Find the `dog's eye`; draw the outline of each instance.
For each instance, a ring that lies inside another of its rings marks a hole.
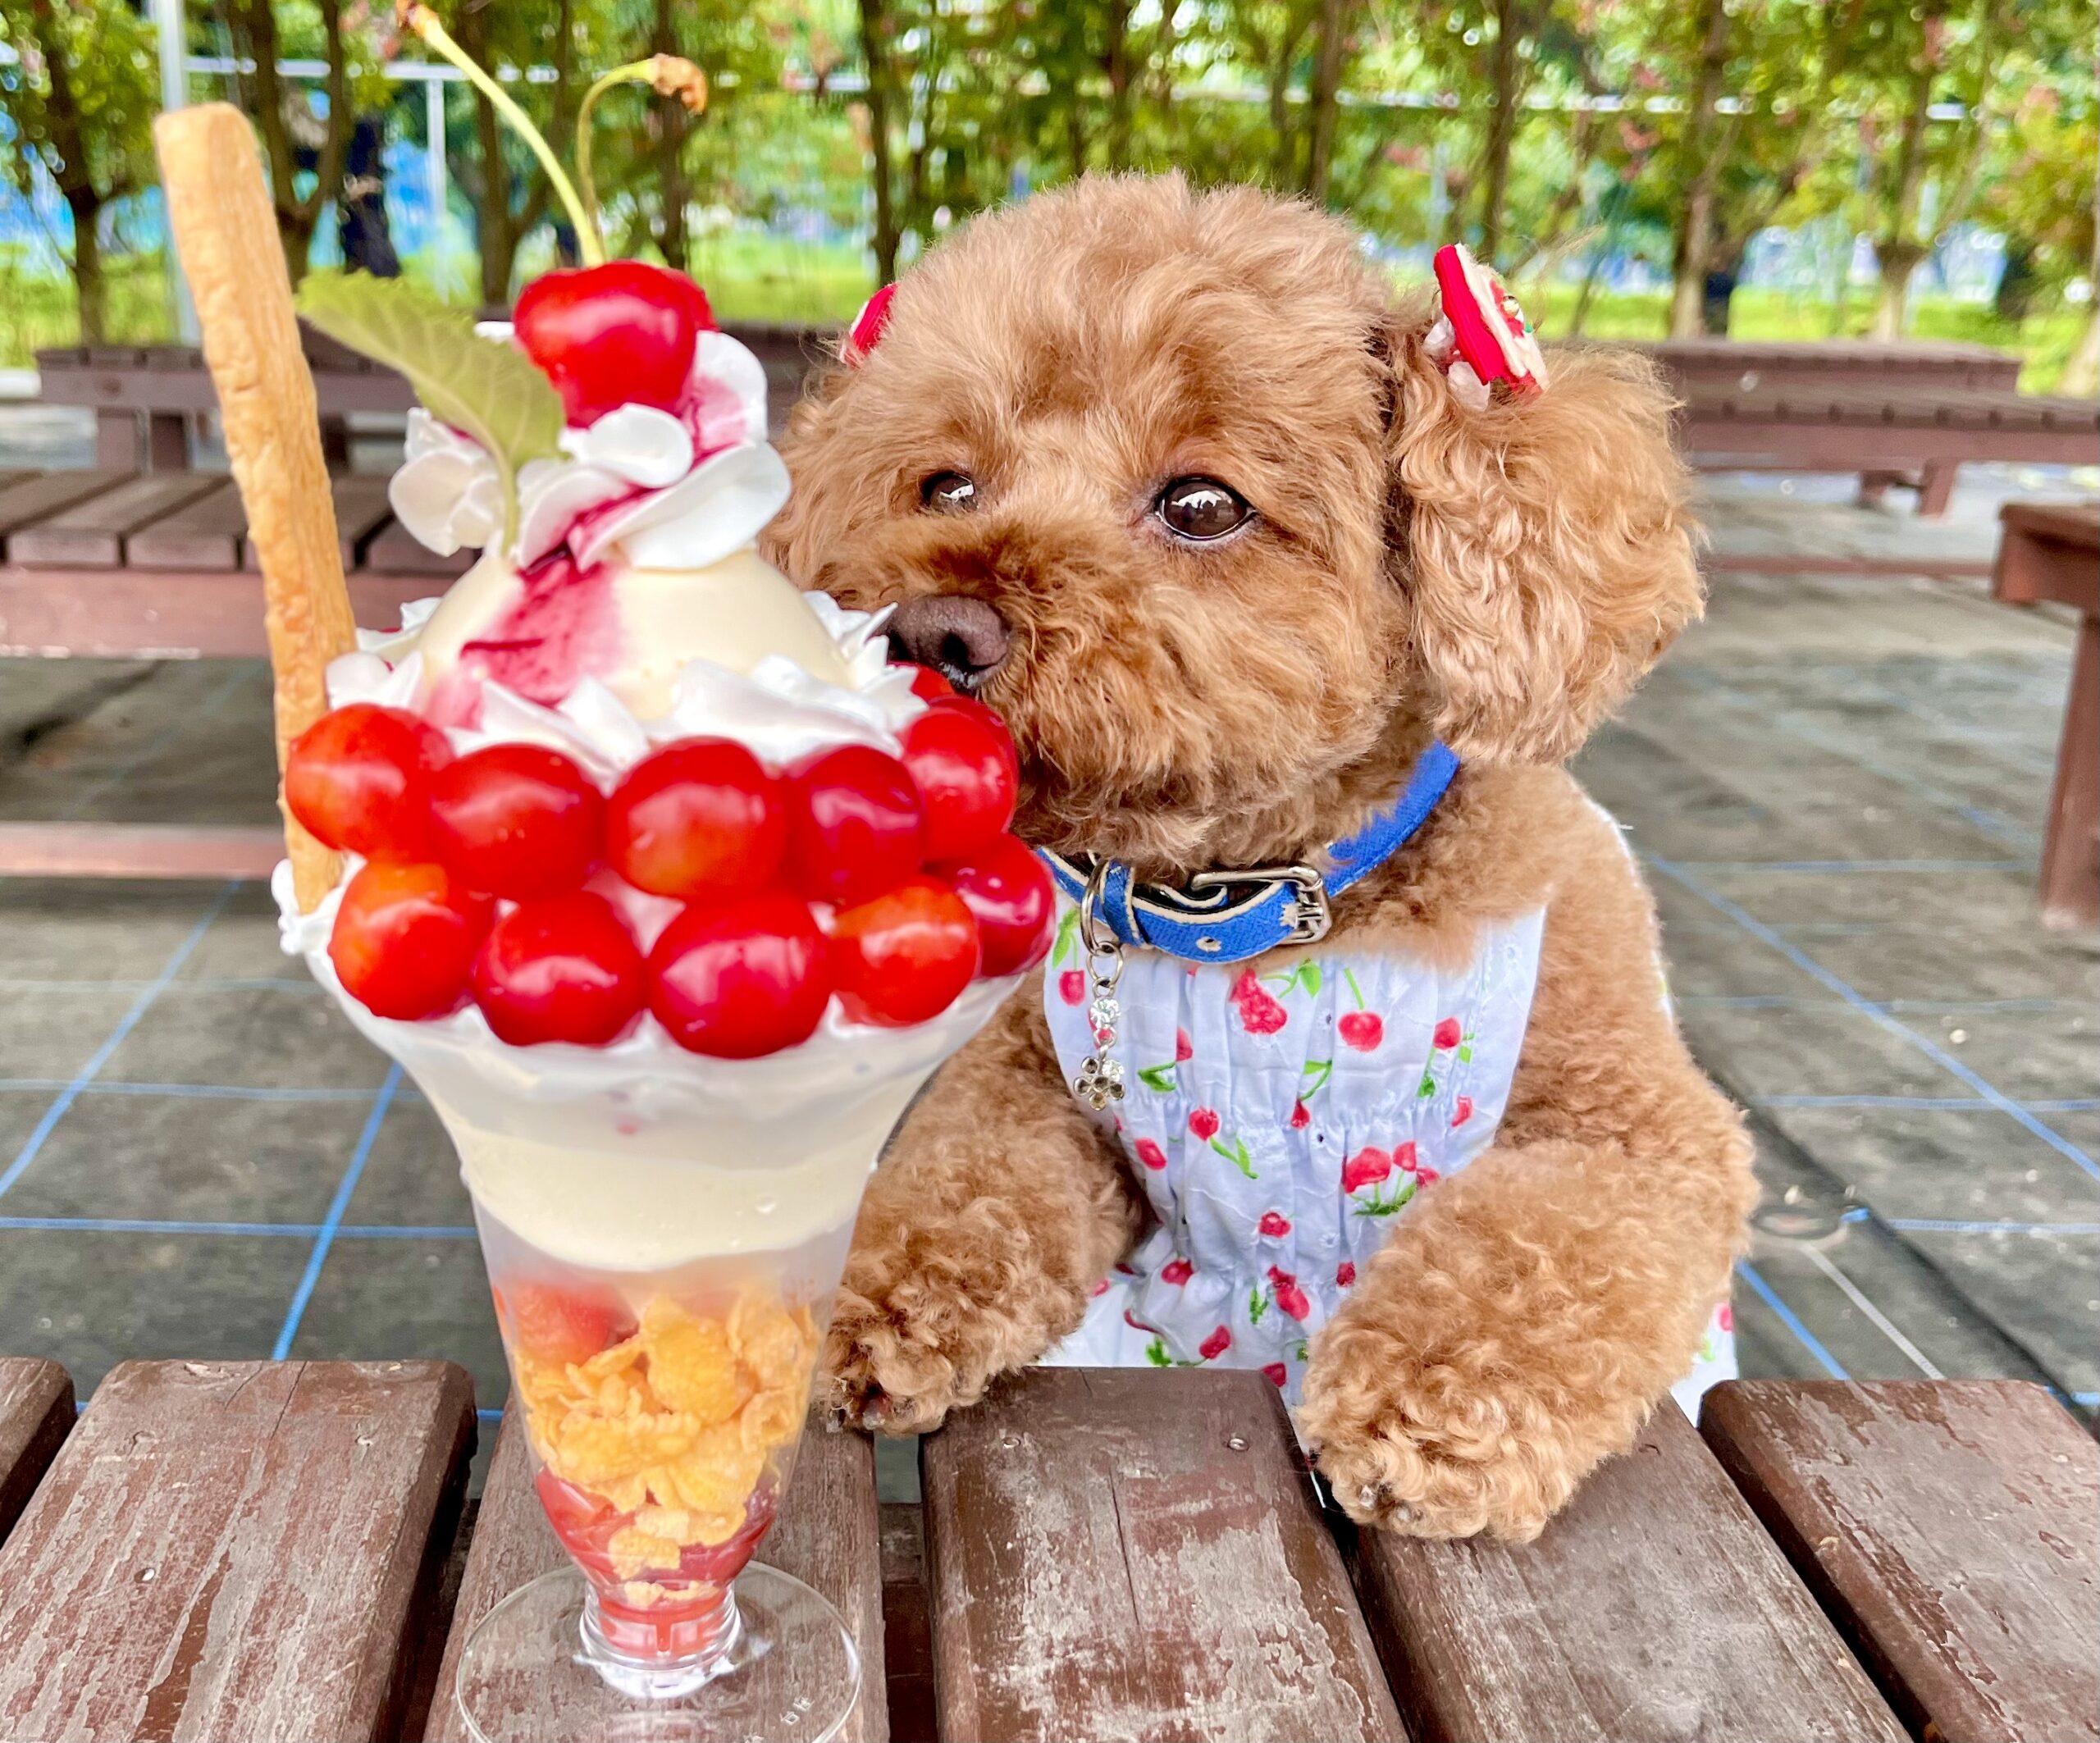
[[[1170,482],[1157,498],[1153,509],[1163,524],[1179,537],[1195,542],[1217,539],[1244,525],[1253,515],[1252,507],[1233,490],[1213,478],[1183,477]]]
[[[922,504],[929,509],[942,511],[966,509],[975,507],[977,487],[971,477],[958,472],[946,471],[930,475],[922,481],[920,489]]]

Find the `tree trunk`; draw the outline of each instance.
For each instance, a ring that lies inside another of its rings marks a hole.
[[[895,280],[900,236],[896,217],[890,150],[891,106],[892,92],[883,0],[858,0],[862,53],[867,76],[866,99],[870,125],[870,171],[875,209],[873,242],[879,283],[886,285]]]
[[[71,269],[76,291],[80,343],[90,344],[103,342],[107,332],[105,281],[99,244],[98,219],[103,202],[91,185],[69,190],[65,196],[73,223],[74,246]]]
[[[688,208],[690,191],[683,157],[692,117],[676,98],[657,98],[655,103],[659,125],[658,174],[661,214],[654,240],[666,263],[679,271],[687,271],[689,254]],[[673,0],[656,0],[654,52],[670,55],[678,52]]]
[[[1915,235],[1926,175],[1924,139],[1933,82],[1939,66],[1937,55],[1922,44],[1911,68],[1910,102],[1898,146],[1892,197],[1884,213],[1884,223],[1876,239],[1879,282],[1875,313],[1869,330],[1869,338],[1883,341],[1897,340],[1905,331],[1910,281],[1916,267],[1929,250]]]
[[[1693,170],[1677,243],[1669,335],[1672,339],[1694,339],[1705,331],[1706,283],[1716,226],[1716,200],[1722,162],[1714,139],[1727,59],[1730,21],[1723,0],[1703,0],[1701,48],[1687,125],[1684,153]]]
[[[2066,395],[2089,397],[2100,392],[2100,225],[2097,225],[2093,257],[2089,270],[2089,281],[2096,289],[2089,301],[2084,332],[2066,364],[2057,391]]]
[[[1129,25],[1132,0],[1107,0],[1107,70],[1110,89],[1110,109],[1107,141],[1107,162],[1109,170],[1121,171],[1129,167],[1131,128],[1132,80],[1129,57]]]
[[[1315,204],[1326,204],[1329,195],[1334,139],[1338,118],[1339,90],[1350,23],[1348,0],[1322,0],[1317,29],[1317,48],[1312,84],[1309,95],[1308,145],[1303,191]]]
[[[475,188],[481,302],[486,309],[508,309],[510,301],[510,285],[521,234],[513,221],[509,168],[504,154],[504,125],[490,101],[477,89],[473,97],[475,130],[479,163],[478,185]],[[477,7],[465,7],[459,11],[457,29],[461,48],[478,64],[486,68],[490,63],[485,10]]]
[[[1494,103],[1484,147],[1480,179],[1482,189],[1480,258],[1489,266],[1496,265],[1499,255],[1512,148],[1519,121],[1521,63],[1518,51],[1524,25],[1518,0],[1496,0],[1497,32],[1491,65]]]

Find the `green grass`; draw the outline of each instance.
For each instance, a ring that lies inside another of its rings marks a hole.
[[[849,320],[873,287],[866,254],[851,244],[806,245],[764,233],[736,230],[704,238],[693,246],[691,265],[723,320],[819,324]],[[1916,337],[1970,340],[2016,353],[2026,359],[2020,386],[2028,393],[2052,391],[2081,329],[2081,312],[2060,305],[2015,327],[1996,318],[1989,308],[1924,298],[1915,306],[1912,332]],[[28,267],[18,252],[0,253],[0,367],[26,367],[36,349],[75,342],[77,322],[70,280]],[[162,259],[156,254],[117,256],[108,264],[111,340],[145,344],[172,337]],[[1751,290],[1737,293],[1732,311],[1734,336],[1751,340],[1816,340],[1835,336],[1828,303],[1776,291]],[[1654,339],[1667,331],[1668,293],[1637,294],[1600,293],[1592,299],[1584,332],[1597,339]],[[1566,333],[1579,287],[1558,281],[1545,289],[1543,308],[1536,287],[1524,292],[1547,338]],[[1870,298],[1859,291],[1849,303],[1840,326],[1843,335],[1863,335],[1871,313]]]

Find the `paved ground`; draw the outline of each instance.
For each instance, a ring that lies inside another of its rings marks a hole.
[[[1720,570],[1710,614],[1582,760],[1582,773],[1631,829],[1662,904],[1675,992],[1693,1045],[1756,1121],[1768,1198],[1737,1298],[1745,1367],[1762,1373],[2016,1374],[2045,1378],[2091,1409],[2100,1394],[2100,938],[2046,934],[2036,923],[2031,880],[2070,645],[2062,623],[1989,605],[1974,582],[1754,577]],[[465,1202],[444,1137],[428,1111],[276,947],[273,913],[261,888],[0,881],[0,1348],[62,1359],[84,1390],[129,1356],[445,1355],[464,1362],[491,1411],[506,1385]],[[267,675],[256,664],[0,662],[0,818],[272,819]],[[1988,555],[1992,501],[2023,481],[2002,472],[1972,483],[1947,528],[1840,507],[1834,481],[1714,488],[1719,553],[1803,548]],[[58,459],[80,432],[57,431],[37,458]]]

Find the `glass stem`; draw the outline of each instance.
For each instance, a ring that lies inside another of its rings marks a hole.
[[[724,1585],[687,1602],[638,1609],[607,1600],[606,1595],[593,1583],[587,1595],[582,1630],[587,1651],[610,1681],[624,1681],[619,1674],[639,1670],[675,1674],[711,1667],[728,1659],[742,1637],[742,1625],[732,1586]]]

